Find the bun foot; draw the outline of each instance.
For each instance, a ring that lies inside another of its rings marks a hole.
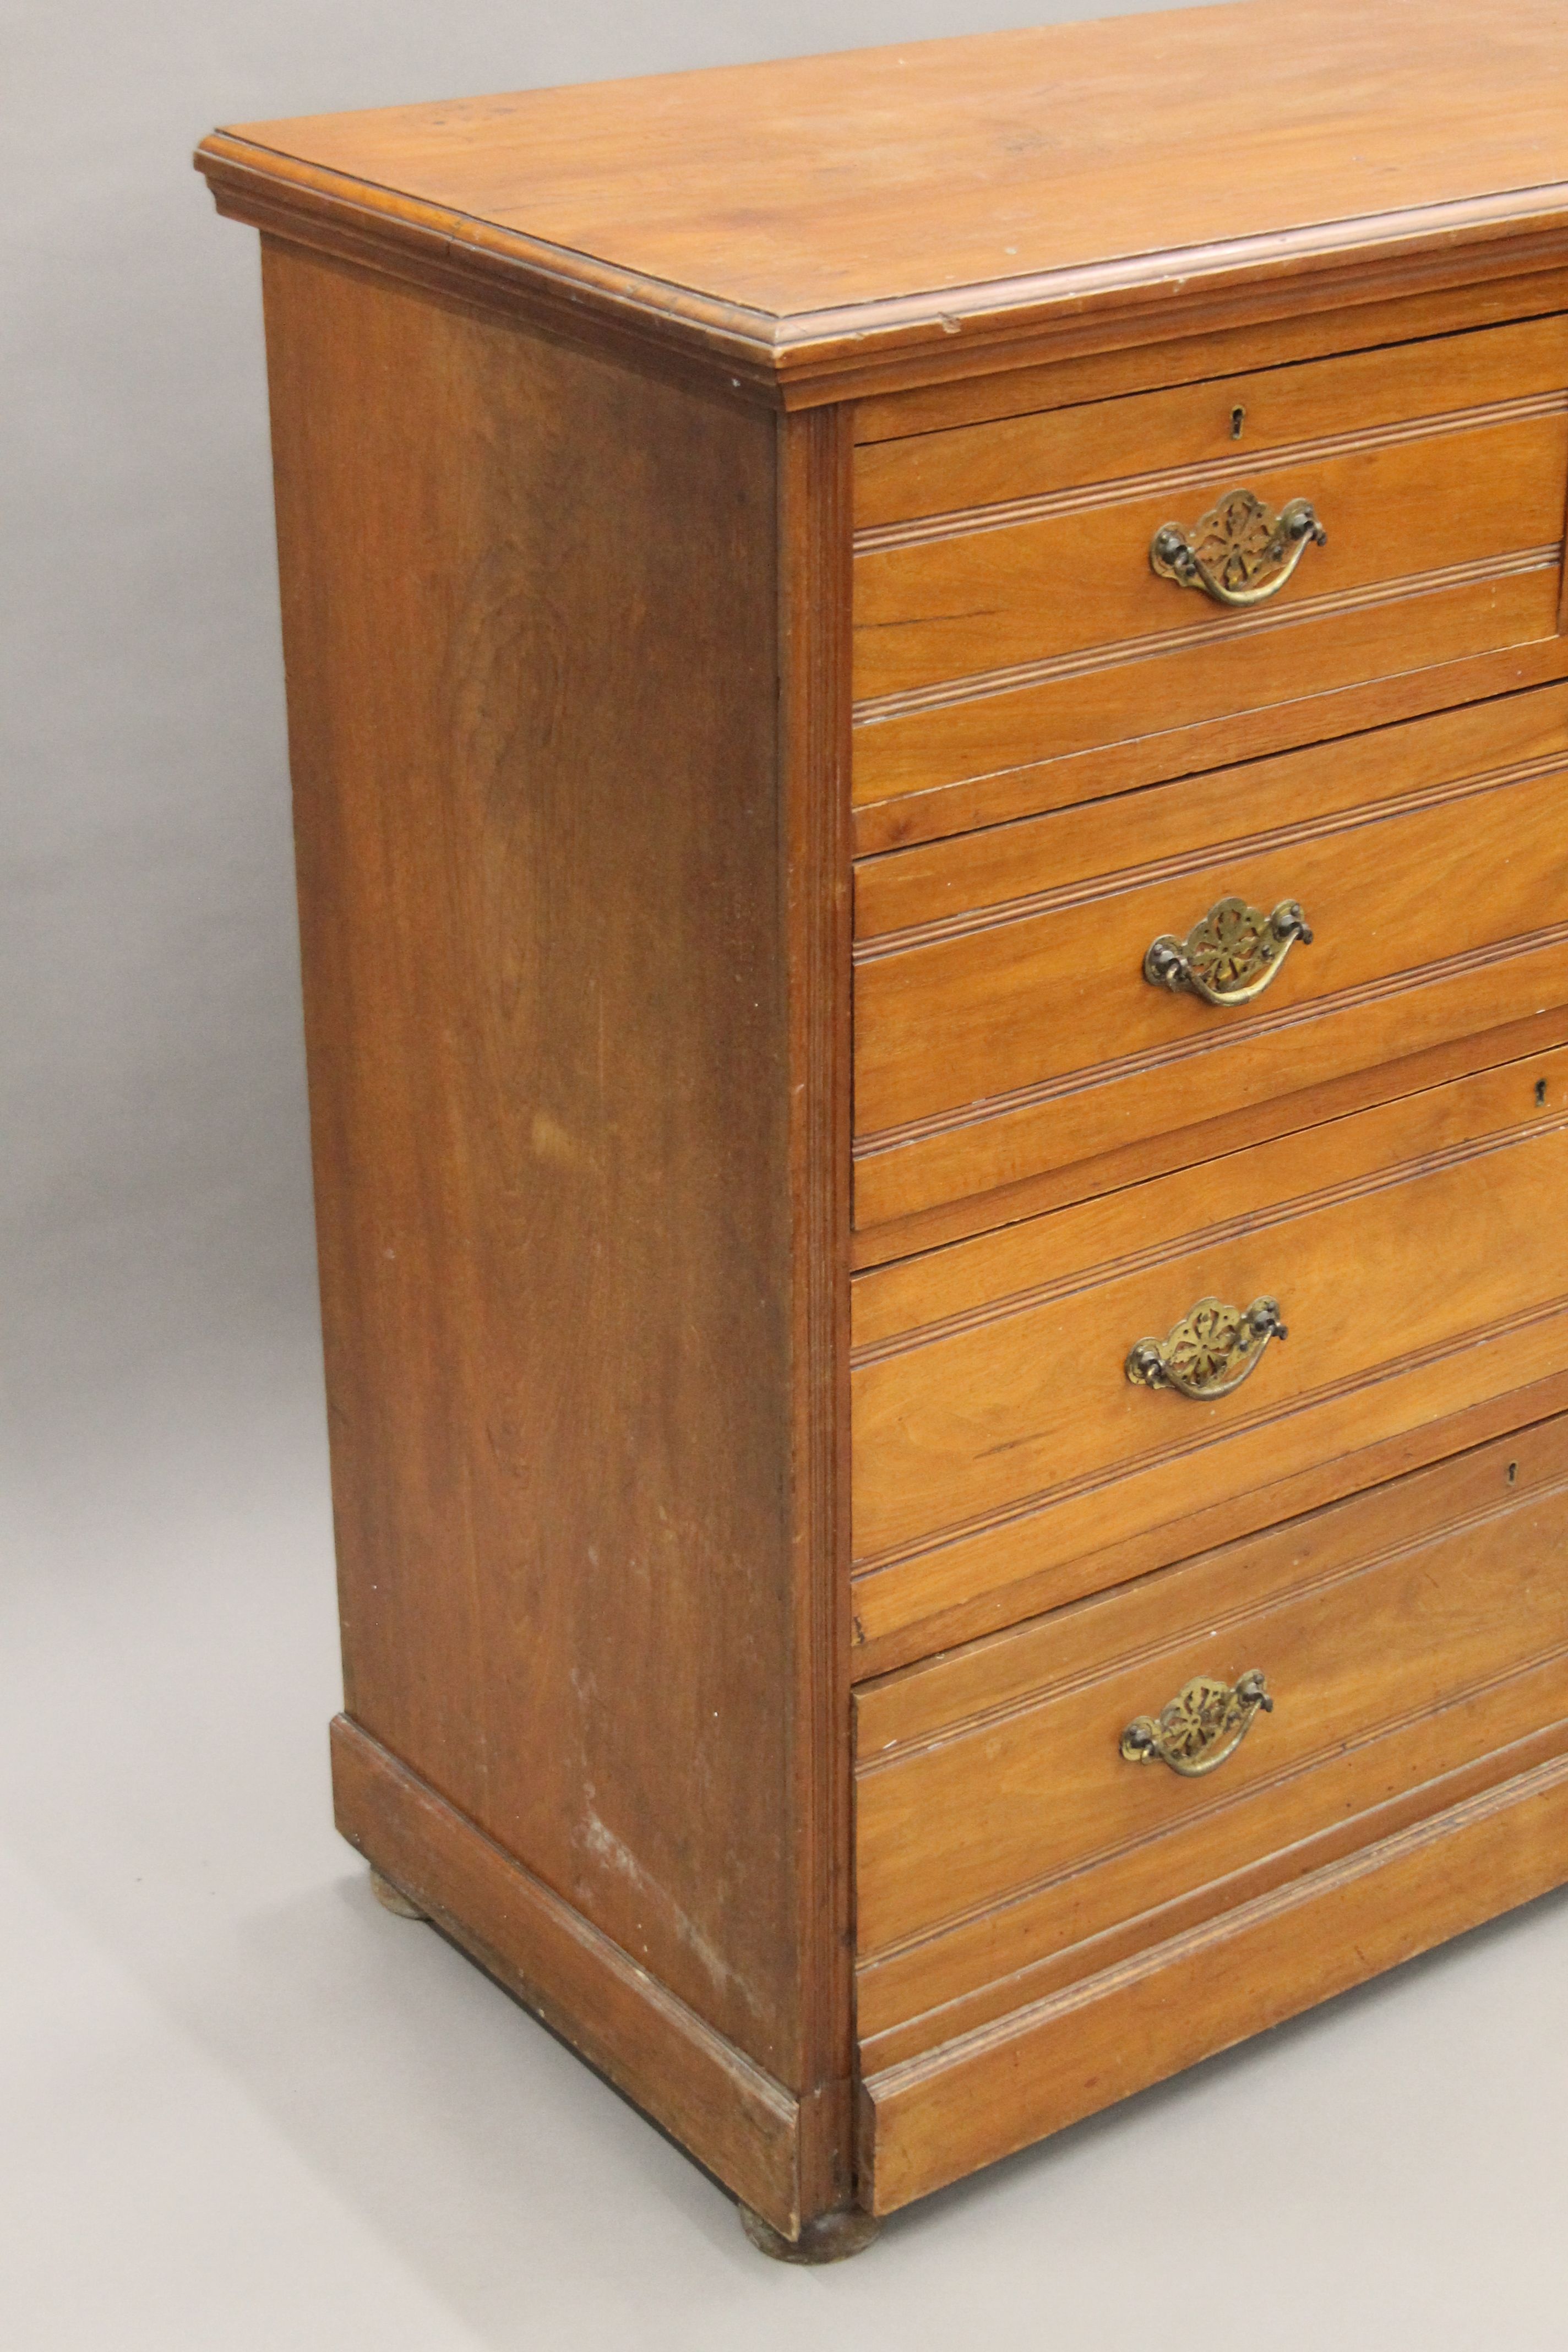
[[[380,1904],[390,1913],[403,1918],[417,1921],[426,1919],[426,1913],[373,1866],[369,1874],[372,1891]]]
[[[749,2206],[738,2205],[742,2226],[753,2246],[772,2259],[793,2264],[820,2265],[843,2260],[863,2250],[879,2234],[881,2225],[877,2218],[860,2209],[848,2209],[823,2215],[805,2224],[797,2239],[787,2239]]]

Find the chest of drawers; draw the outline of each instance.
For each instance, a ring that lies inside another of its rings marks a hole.
[[[217,132],[197,155],[222,209],[261,228],[345,1685],[332,1746],[338,1820],[392,1906],[434,1919],[729,2185],[769,2252],[823,2260],[861,2244],[880,2213],[1568,1878],[1568,48],[1557,0],[1379,12],[1338,0],[1258,0],[1202,12]]]

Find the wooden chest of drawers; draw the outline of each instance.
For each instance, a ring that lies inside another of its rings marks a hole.
[[[394,1906],[432,1917],[728,2183],[768,2251],[825,2260],[863,2242],[879,2214],[1568,1877],[1568,45],[1557,0],[1522,0],[1495,25],[1452,0],[1391,14],[1332,0],[1259,5],[216,133],[197,156],[222,208],[262,228],[346,1696],[333,1736],[337,1816]]]

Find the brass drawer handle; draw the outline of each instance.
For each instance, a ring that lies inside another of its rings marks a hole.
[[[1188,1682],[1155,1719],[1141,1716],[1126,1727],[1120,1743],[1122,1759],[1140,1765],[1160,1760],[1182,1777],[1200,1777],[1216,1769],[1237,1749],[1257,1714],[1272,1712],[1274,1701],[1267,1693],[1265,1672],[1254,1668],[1241,1675],[1234,1687],[1211,1677],[1200,1675]]]
[[[1150,564],[1157,575],[1202,592],[1226,607],[1246,608],[1260,604],[1279,592],[1294,571],[1309,543],[1324,546],[1328,536],[1309,500],[1292,498],[1277,514],[1249,489],[1238,488],[1226,495],[1189,530],[1178,523],[1165,523],[1154,533],[1150,551]]]
[[[1188,1397],[1207,1402],[1231,1393],[1251,1376],[1271,1339],[1289,1338],[1277,1300],[1263,1295],[1243,1311],[1211,1297],[1199,1301],[1163,1341],[1150,1337],[1137,1341],[1125,1360],[1126,1378],[1133,1385],[1173,1389]]]
[[[1267,917],[1240,898],[1230,897],[1218,901],[1189,933],[1184,942],[1171,934],[1159,935],[1150,945],[1143,961],[1143,976],[1150,984],[1194,993],[1211,1005],[1228,1007],[1250,1003],[1270,985],[1296,940],[1310,945],[1313,935],[1299,900],[1284,899]]]

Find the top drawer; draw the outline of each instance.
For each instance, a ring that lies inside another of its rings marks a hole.
[[[857,452],[855,599],[856,800],[877,800],[1552,635],[1556,631],[1568,457],[1568,320],[1554,317],[868,446]],[[1262,602],[1237,608],[1152,570],[1151,543],[1171,523],[1194,545],[1206,526],[1210,572],[1224,586],[1268,590]],[[1258,555],[1271,517],[1305,499],[1328,537],[1301,546],[1293,569]]]

